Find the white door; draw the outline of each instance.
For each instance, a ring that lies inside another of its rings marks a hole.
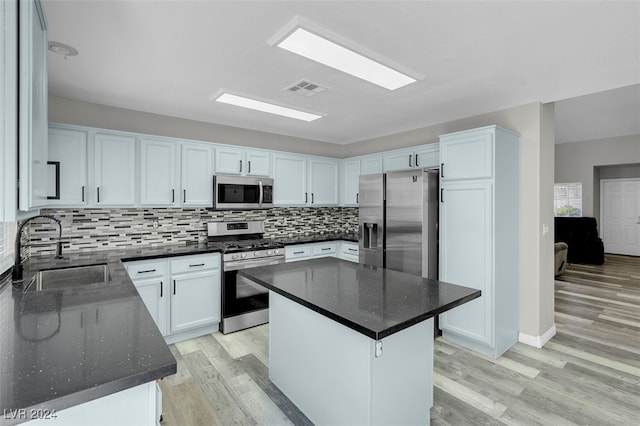
[[[176,183],[177,179],[177,166],[176,143],[172,141],[160,141],[148,139],[142,139],[141,144],[140,175],[140,204],[146,206],[150,205],[161,206],[171,206],[175,204],[178,196]]]
[[[271,156],[269,152],[265,151],[251,150],[247,150],[245,154],[246,160],[246,176],[271,176]]]
[[[144,303],[163,336],[167,335],[167,306],[169,295],[167,292],[168,288],[167,282],[160,278],[151,278],[153,279],[139,280],[135,281],[134,284],[138,292]]]
[[[95,137],[94,163],[95,177],[95,191],[93,196],[97,206],[135,206],[136,141],[134,137],[99,133]]]
[[[440,209],[439,267],[439,280],[481,290],[481,297],[444,313],[440,317],[440,325],[443,330],[449,330],[463,336],[493,346],[492,317],[493,307],[492,262],[492,183],[461,182],[442,185]]]
[[[404,150],[402,151],[396,151],[388,153],[383,154],[383,164],[384,172],[390,171],[405,170],[411,169],[415,167],[414,150]]]
[[[214,324],[220,321],[220,270],[188,274],[172,277],[170,292],[171,292],[171,309],[170,332],[175,333],[198,327]]]
[[[342,162],[342,205],[357,205],[359,196],[358,197],[359,186],[360,164],[360,160],[351,160]]]
[[[182,190],[179,195],[182,206],[194,206],[211,207],[213,203],[212,199],[213,195],[213,174],[212,149],[208,146],[200,144],[183,143],[182,147],[181,166],[181,182]]]
[[[640,256],[640,179],[619,179],[615,180],[601,180],[601,233],[606,253]]]
[[[87,167],[87,133],[83,131],[55,128],[49,128],[49,161],[57,163],[59,174],[57,183],[55,176],[49,176],[48,181],[49,186],[47,194],[51,197],[56,191],[56,184],[58,185],[59,193],[59,199],[49,199],[47,204],[52,205],[82,206],[86,203]],[[50,168],[49,172],[55,172],[54,168]]]
[[[215,174],[239,175],[242,174],[246,166],[243,162],[243,150],[235,148],[225,147],[223,148],[216,148],[215,153]]]
[[[285,154],[273,154],[273,161],[274,193],[274,205],[304,205],[310,202],[309,195],[307,191],[307,162],[305,157]]]
[[[334,160],[329,160],[309,159],[310,181],[310,191],[309,200],[312,205],[338,205],[339,201],[338,192],[338,162]]]

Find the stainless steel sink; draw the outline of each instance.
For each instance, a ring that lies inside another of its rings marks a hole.
[[[43,270],[36,273],[25,290],[26,291],[37,291],[46,290],[98,283],[105,283],[110,281],[110,275],[106,264],[93,265],[74,267],[61,269]]]

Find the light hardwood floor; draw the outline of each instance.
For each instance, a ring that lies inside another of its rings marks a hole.
[[[434,405],[430,412],[433,425],[640,425],[640,258],[607,255],[605,265],[569,265],[567,272],[559,277],[555,284],[556,334],[541,350],[518,343],[497,360],[487,358],[439,338],[435,346]],[[268,325],[224,336],[218,333],[172,345],[171,349],[178,360],[178,373],[160,382],[164,397],[164,426],[224,425],[233,424],[306,425],[311,423],[284,395],[268,381]]]

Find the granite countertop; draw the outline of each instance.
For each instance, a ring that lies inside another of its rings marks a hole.
[[[317,234],[301,235],[297,236],[273,238],[273,239],[286,245],[292,245],[310,243],[329,241],[337,241],[341,240],[358,243],[359,239],[357,233],[329,233],[321,234]]]
[[[373,339],[378,340],[479,297],[481,292],[475,289],[424,278],[386,269],[377,269],[333,258],[316,259],[247,269],[238,273],[285,297],[290,299]]]
[[[160,332],[127,274],[122,261],[186,255],[218,251],[203,245],[177,245],[142,249],[67,253],[59,260],[49,256],[32,257],[24,263],[24,283],[28,283],[33,275],[40,270],[99,264],[106,264],[110,275],[109,282],[25,293],[21,286],[12,285],[10,273],[0,281],[0,409],[7,410],[39,408],[60,410],[176,373],[176,362]]]

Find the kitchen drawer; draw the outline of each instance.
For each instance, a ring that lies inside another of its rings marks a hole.
[[[343,242],[342,245],[342,254],[346,256],[353,256],[358,257],[359,255],[359,248],[358,243]]]
[[[314,244],[313,249],[313,257],[335,256],[337,252],[337,242],[331,242],[329,243],[318,243]]]
[[[143,279],[160,277],[164,276],[166,271],[166,262],[163,258],[162,260],[152,261],[141,261],[127,262],[125,265],[128,274],[133,281]]]
[[[206,254],[204,255],[195,255],[178,257],[170,261],[170,266],[171,274],[187,273],[196,272],[203,270],[217,269],[220,268],[220,256],[217,254]]]
[[[310,259],[312,255],[313,251],[313,247],[310,245],[295,245],[291,246],[285,246],[285,258],[287,262],[292,261]]]

